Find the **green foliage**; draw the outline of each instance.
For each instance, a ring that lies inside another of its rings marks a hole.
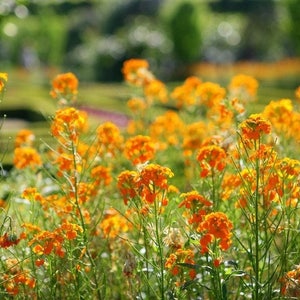
[[[175,56],[183,62],[190,62],[199,59],[200,55],[201,45],[201,32],[199,26],[198,20],[197,5],[187,1],[179,4],[170,22],[170,28],[172,39],[174,44],[174,48]]]

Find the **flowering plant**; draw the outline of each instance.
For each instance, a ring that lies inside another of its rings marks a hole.
[[[169,299],[294,299],[300,295],[299,280],[299,193],[300,163],[297,159],[297,150],[292,148],[299,140],[299,115],[290,98],[271,101],[262,112],[247,115],[248,104],[256,100],[258,83],[254,78],[241,74],[234,77],[226,88],[193,76],[169,92],[167,86],[151,73],[147,60],[132,59],[125,62],[122,70],[125,80],[139,94],[128,100],[131,119],[127,127],[122,128],[111,122],[101,122],[95,130],[90,130],[88,113],[75,106],[78,94],[78,78],[72,73],[59,74],[53,81],[50,94],[57,102],[57,110],[51,118],[50,133],[53,140],[51,145],[36,147],[34,132],[26,128],[16,134],[13,167],[7,177],[2,179],[1,186],[9,186],[9,194],[1,194],[0,246],[2,253],[0,280],[0,293],[3,298],[34,299]],[[3,92],[8,78],[6,73],[0,73],[0,92]],[[158,115],[160,106],[174,107]],[[299,98],[299,88],[294,94]]]

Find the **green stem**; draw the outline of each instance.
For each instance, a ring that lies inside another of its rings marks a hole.
[[[256,159],[256,166],[255,164],[256,172],[256,184],[254,208],[255,210],[255,270],[254,268],[255,276],[255,290],[254,299],[257,300],[259,299],[259,284],[260,280],[259,271],[259,263],[260,259],[259,254],[259,226],[260,222],[259,213],[259,183],[260,179],[259,164],[259,159]]]
[[[160,267],[159,265],[160,273],[160,285],[161,299],[164,300],[164,288],[165,290],[164,283],[164,267],[163,250],[161,238],[161,232],[159,207],[157,207],[157,200],[155,199],[154,203],[154,207],[155,213],[154,211],[155,217],[155,228],[156,240],[158,248],[159,256],[159,261]],[[164,195],[161,196],[164,197]]]

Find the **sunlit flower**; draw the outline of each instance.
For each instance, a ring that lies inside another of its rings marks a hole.
[[[200,105],[204,105],[209,108],[213,107],[215,105],[225,98],[226,92],[227,91],[218,84],[211,82],[204,82],[197,87],[197,94],[200,100],[199,106]]]
[[[134,165],[143,164],[150,160],[154,157],[156,150],[155,144],[149,136],[138,135],[128,139],[125,144],[124,153],[125,157],[131,161]]]
[[[125,61],[123,65],[122,72],[126,81],[132,84],[139,86],[141,86],[149,82],[154,79],[154,78],[153,74],[149,71],[149,64],[146,60],[140,59],[130,59],[126,61]]]
[[[104,238],[108,238],[113,239],[117,237],[123,233],[125,233],[131,230],[132,228],[132,224],[128,221],[126,217],[121,215],[118,211],[113,208],[106,210],[104,216],[99,225],[99,227],[101,231]]]
[[[16,259],[4,259],[2,267],[6,269],[6,271],[2,272],[1,277],[1,284],[4,288],[6,293],[11,297],[19,295],[24,298],[24,297],[29,298],[32,293],[32,289],[34,289],[36,285],[36,280],[32,276],[29,271],[21,266],[21,262]]]
[[[146,97],[148,103],[151,105],[154,100],[157,100],[161,102],[162,103],[166,103],[168,99],[168,93],[165,85],[162,81],[155,79],[154,79],[145,85],[144,89],[144,93]]]
[[[238,74],[233,77],[230,82],[228,87],[229,91],[233,97],[241,97],[241,99],[246,100],[254,100],[257,93],[257,90],[259,85],[257,80],[253,77],[248,75],[242,74]]]
[[[107,186],[112,182],[112,177],[110,173],[111,171],[111,169],[100,165],[99,166],[93,167],[91,170],[91,178],[95,179],[94,180],[93,185],[94,189],[98,190],[102,187]]]
[[[141,98],[132,98],[127,101],[127,106],[130,110],[132,113],[137,114],[143,114],[147,107],[147,105],[143,99]]]
[[[272,125],[272,129],[278,134],[283,134],[285,138],[290,137],[294,135],[294,123],[296,123],[296,115],[293,109],[293,105],[291,99],[281,99],[277,101],[272,101],[263,109],[262,116],[268,120],[269,120]]]
[[[175,251],[175,252],[170,254],[167,258],[165,264],[165,268],[168,269],[173,276],[182,275],[186,274],[185,273],[185,268],[180,268],[178,264],[181,263],[193,265],[195,264],[194,256],[194,252],[190,249],[184,249],[180,248]],[[189,278],[187,279],[194,279],[196,275],[195,270],[190,268],[188,274]],[[181,284],[183,283],[182,281]]]
[[[175,176],[172,171],[168,168],[155,164],[149,164],[144,167],[140,173],[140,177],[138,183],[139,188],[141,192],[140,193],[143,198],[146,202],[150,204],[154,202],[161,192],[166,192],[168,189],[168,178]],[[166,205],[168,200],[164,198],[160,199],[162,205]]]
[[[281,280],[281,294],[293,299],[299,298],[300,296],[300,266],[298,265],[292,270],[287,272]]]
[[[137,196],[137,189],[138,173],[134,171],[132,171],[126,170],[119,174],[118,179],[117,185],[120,192],[123,198],[125,205],[127,205],[130,200]]]
[[[239,127],[241,130],[242,137],[246,139],[252,140],[256,140],[260,139],[263,134],[269,134],[271,131],[271,126],[270,122],[266,119],[263,118],[261,114],[251,114],[249,118],[242,122]]]
[[[102,124],[97,128],[97,142],[100,148],[99,151],[100,151],[100,155],[109,155],[116,156],[118,152],[122,149],[124,139],[120,131],[120,130],[114,123],[110,122],[106,122]]]
[[[205,146],[201,147],[198,153],[197,157],[198,163],[199,161],[201,172],[200,170],[200,175],[201,177],[205,177],[207,176],[213,172],[222,172],[226,166],[226,158],[227,156],[225,150],[219,146],[213,145],[208,145],[210,146]]]
[[[188,77],[184,82],[183,85],[176,87],[171,94],[171,96],[176,102],[175,104],[177,108],[181,109],[185,107],[194,106],[197,102],[197,96],[196,92],[197,88],[202,82],[199,78],[195,76],[190,76],[192,77]]]
[[[209,130],[206,123],[200,121],[198,122],[192,123],[186,126],[185,128],[183,140],[183,148],[189,150],[195,150],[199,148],[202,144],[203,140],[208,136],[209,132]]]
[[[29,147],[19,147],[14,149],[14,157],[13,161],[14,165],[17,169],[23,169],[27,167],[29,167],[33,169],[38,167],[42,165],[42,160],[39,154],[35,148]]]
[[[212,203],[203,196],[196,191],[190,191],[192,192],[183,193],[179,196],[184,199],[180,202],[179,207],[184,207],[185,209],[184,217],[187,219],[189,224],[193,224],[196,226],[201,222],[202,222],[204,216],[208,213],[209,207],[211,207]]]
[[[21,129],[17,134],[15,140],[15,148],[17,148],[23,146],[32,146],[34,139],[35,141],[35,136],[33,132],[31,130],[27,129]]]
[[[150,126],[150,135],[153,139],[159,141],[160,149],[164,149],[171,145],[178,145],[181,137],[184,131],[185,126],[179,115],[175,112],[171,111],[167,111],[166,113],[157,117]]]
[[[79,135],[84,132],[87,128],[87,115],[84,111],[80,111],[72,107],[70,108],[64,108],[57,111],[51,125],[51,134],[64,144],[69,144],[72,142],[76,144],[78,141]]]
[[[214,212],[205,216],[203,221],[199,224],[198,228],[198,232],[203,233],[203,235],[200,240],[201,249],[202,253],[207,253],[210,244],[215,240],[219,242],[220,249],[224,251],[228,249],[232,243],[231,238],[232,234],[231,231],[233,228],[233,224],[224,213],[220,212]]]
[[[52,89],[50,93],[51,96],[56,99],[64,101],[75,101],[78,93],[78,79],[73,73],[69,72],[68,73],[60,74],[56,76],[52,82]],[[61,103],[64,104],[68,104],[66,103]]]

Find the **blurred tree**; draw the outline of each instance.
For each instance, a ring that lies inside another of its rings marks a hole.
[[[288,0],[286,4],[287,4],[287,8],[289,13],[290,21],[290,31],[289,29],[290,35],[290,40],[293,46],[294,51],[293,55],[299,56],[300,54],[300,4],[299,0]]]
[[[170,24],[171,39],[172,39],[174,46],[174,54],[180,61],[185,63],[194,61],[200,58],[201,46],[202,39],[201,38],[201,31],[199,27],[198,17],[197,12],[197,5],[189,1],[185,1],[180,3],[171,19]]]

